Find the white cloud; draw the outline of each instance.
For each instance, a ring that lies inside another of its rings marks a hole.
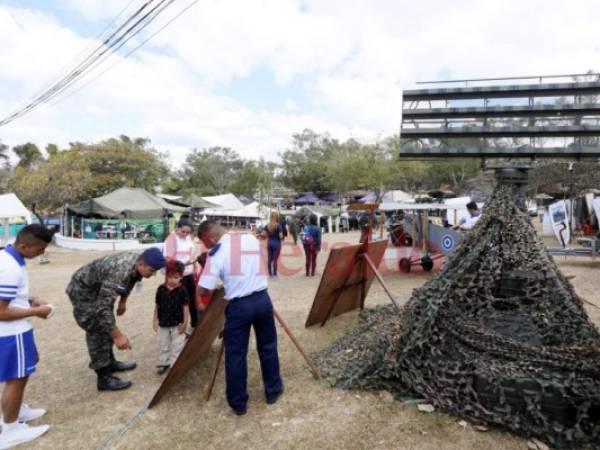
[[[65,11],[76,11],[88,21],[97,21],[105,19],[112,19],[126,8],[125,12],[130,11],[134,11],[134,7],[143,5],[141,2],[132,2],[129,5],[129,0],[103,0],[99,1],[95,0],[58,0],[59,6]]]
[[[289,145],[291,135],[308,127],[342,139],[351,136],[366,140],[397,132],[399,125],[402,87],[414,87],[414,81],[444,77],[488,77],[526,74],[583,72],[596,67],[600,56],[600,31],[595,22],[600,15],[600,3],[589,1],[464,1],[374,1],[258,0],[254,1],[202,0],[137,53],[68,100],[0,129],[0,139],[12,145],[32,139],[43,145],[47,142],[91,141],[120,134],[150,137],[159,148],[168,149],[175,164],[183,161],[185,149],[215,145],[231,146],[247,157],[274,157]],[[10,112],[51,80],[64,65],[94,43],[61,25],[58,12],[55,18],[36,11],[0,6],[0,93],[0,116]],[[279,111],[223,95],[232,81],[248,78],[258,72],[271,72],[279,90],[287,91]],[[58,0],[61,6],[79,12],[86,20],[99,24],[112,18],[127,4],[121,0]],[[176,1],[151,29],[155,30],[189,2]],[[137,0],[130,4],[130,11],[142,2]]]

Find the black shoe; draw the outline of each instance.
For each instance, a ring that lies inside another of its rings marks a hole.
[[[169,370],[170,366],[168,365],[161,365],[156,367],[156,374],[158,375],[162,375]]]
[[[246,414],[247,413],[247,409],[245,408],[241,408],[243,409],[233,409],[234,413],[238,416],[242,416]]]
[[[138,365],[134,362],[126,362],[116,361],[116,360],[111,363],[110,368],[110,373],[129,371],[135,369]]]
[[[98,391],[113,391],[127,389],[132,385],[132,381],[124,381],[116,377],[112,376],[105,376],[103,377],[98,377],[97,385]]]
[[[271,398],[267,398],[266,403],[267,401],[267,404],[271,405],[276,403],[283,393],[284,392],[284,388],[282,387],[281,391],[278,394]]]

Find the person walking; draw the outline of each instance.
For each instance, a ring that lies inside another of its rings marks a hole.
[[[289,231],[292,236],[294,244],[295,245],[297,245],[299,231],[299,227],[296,219],[292,217],[289,221],[288,227]]]
[[[268,268],[269,276],[273,277],[277,277],[277,265],[281,250],[282,242],[284,238],[284,227],[280,224],[279,212],[273,211],[270,216],[270,220],[266,227],[268,258]]]
[[[185,269],[181,283],[183,287],[187,290],[190,300],[188,307],[191,327],[194,328],[200,318],[201,314],[197,309],[195,300],[196,284],[196,246],[192,238],[192,221],[187,217],[182,217],[177,223],[175,231],[170,234],[165,241],[164,249],[163,253],[167,261],[174,260],[183,263]]]
[[[238,416],[246,413],[248,397],[247,386],[247,355],[251,327],[255,332],[257,349],[260,361],[265,397],[268,404],[274,404],[283,393],[284,387],[281,379],[273,307],[268,292],[267,280],[261,265],[260,244],[254,236],[248,234],[228,233],[220,226],[209,220],[200,224],[198,231],[198,237],[209,250],[207,261],[198,285],[198,296],[212,295],[219,279],[224,283],[225,297],[228,302],[225,312],[224,340],[225,348],[226,392],[228,404]]]
[[[317,215],[312,214],[309,219],[309,224],[304,227],[303,232],[303,245],[305,253],[305,259],[306,277],[315,275],[317,255],[321,248],[322,235],[321,230],[318,225]]]

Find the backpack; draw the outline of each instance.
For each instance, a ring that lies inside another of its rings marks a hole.
[[[314,239],[312,235],[306,229],[304,233],[303,233],[302,241],[305,246],[311,251],[314,245]]]

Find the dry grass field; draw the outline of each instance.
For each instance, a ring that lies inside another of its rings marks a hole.
[[[416,406],[392,400],[385,393],[336,390],[314,380],[288,338],[279,330],[279,347],[285,394],[274,406],[266,405],[262,392],[258,359],[252,342],[249,357],[249,387],[250,399],[247,416],[237,417],[228,408],[225,398],[223,373],[219,374],[211,402],[204,403],[202,394],[212,363],[212,354],[200,364],[153,409],[147,412],[123,435],[107,444],[107,448],[132,449],[337,449],[421,449],[492,450],[527,449],[527,441],[500,429],[478,432],[471,425],[461,426],[458,418],[439,412],[429,414],[418,412]],[[120,359],[136,359],[139,368],[123,376],[133,381],[133,388],[122,392],[99,393],[95,386],[95,374],[89,369],[83,331],[76,326],[69,301],[64,293],[71,274],[80,266],[101,255],[101,253],[71,252],[51,247],[49,253],[51,264],[41,266],[35,261],[29,263],[32,294],[47,300],[57,307],[56,315],[47,321],[35,320],[36,336],[41,357],[37,372],[32,378],[25,397],[29,405],[46,407],[49,413],[41,420],[52,425],[50,431],[28,448],[51,449],[90,449],[98,446],[136,414],[162,381],[154,372],[158,341],[151,329],[154,292],[160,280],[156,277],[143,283],[143,292],[131,296],[126,315],[119,319],[119,325],[132,340],[133,351],[119,354]],[[301,271],[270,282],[270,293],[276,307],[308,352],[323,349],[357,322],[357,313],[350,313],[332,320],[323,328],[304,329],[304,323],[320,278],[306,278]],[[600,261],[557,258],[558,263],[565,275],[574,275],[573,283],[578,293],[588,300],[600,304]],[[417,269],[408,275],[392,270],[385,279],[396,296],[405,302],[413,290],[432,276]],[[286,247],[282,262],[291,271],[302,268],[303,258]],[[366,303],[366,307],[389,302],[383,291],[375,282]],[[325,237],[329,244],[342,241],[358,242],[358,235],[352,233]],[[596,323],[600,323],[600,310],[588,307],[588,312]],[[326,252],[320,252],[319,267],[323,267],[327,256]]]

